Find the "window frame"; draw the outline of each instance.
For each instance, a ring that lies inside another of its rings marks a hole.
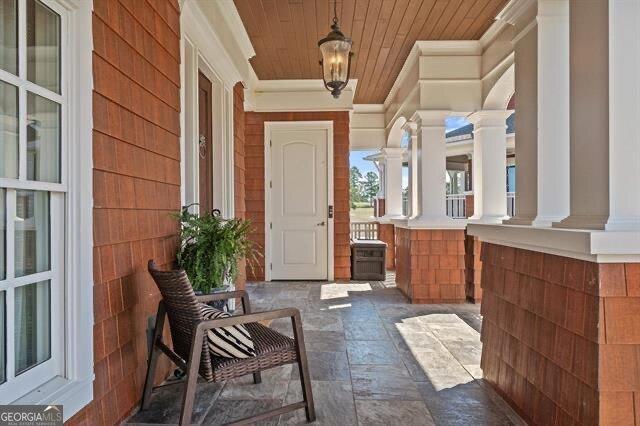
[[[60,197],[63,224],[51,222],[51,267],[56,262],[62,271],[60,291],[58,296],[63,309],[59,309],[64,321],[62,340],[58,355],[60,375],[38,386],[11,403],[16,404],[64,404],[64,421],[68,419],[93,399],[93,381],[94,377],[93,356],[93,261],[88,261],[89,253],[93,253],[92,134],[93,124],[92,109],[93,72],[92,67],[93,38],[92,25],[92,2],[80,0],[39,0],[61,16],[61,79],[59,99],[63,101],[61,109],[61,183],[36,182],[14,179],[0,178],[0,186],[15,189],[32,189],[65,193],[64,197]],[[20,129],[26,128],[26,95],[19,95]],[[26,29],[23,24],[19,26],[18,53],[26,51]],[[35,94],[41,94],[44,89],[32,83],[20,81],[21,86]],[[26,75],[26,55],[22,53],[18,60],[19,75]],[[19,0],[19,23],[25,22],[26,0]],[[19,162],[19,177],[26,176],[26,156],[21,155]],[[14,85],[16,76],[0,69],[4,81]],[[20,135],[20,153],[26,152],[26,132],[22,131]],[[55,252],[65,257],[56,261],[53,257]],[[47,98],[55,100],[51,95],[56,93],[47,91]],[[60,244],[57,250],[54,241]],[[54,349],[52,340],[52,358]]]

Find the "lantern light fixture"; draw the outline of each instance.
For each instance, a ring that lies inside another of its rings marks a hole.
[[[334,16],[331,30],[325,38],[321,39],[318,43],[322,57],[320,64],[323,70],[323,80],[326,89],[330,91],[334,98],[338,99],[342,91],[348,84],[350,73],[351,58],[353,54],[351,51],[352,43],[351,38],[347,37],[341,32],[338,24],[336,0],[334,0]]]

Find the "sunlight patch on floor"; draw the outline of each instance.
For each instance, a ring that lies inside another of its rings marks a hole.
[[[321,287],[321,291],[320,300],[327,300],[341,298],[349,298],[349,292],[359,292],[372,291],[372,286],[368,283],[358,283],[340,284],[333,283],[329,284],[323,284]]]
[[[456,314],[435,313],[405,318],[395,324],[396,328],[417,364],[432,384],[436,391],[448,389],[474,381],[476,373],[475,363],[471,366],[472,372],[462,365],[459,354],[457,350],[464,350],[465,345],[477,345],[479,341],[479,334]],[[450,348],[457,348],[452,354]],[[479,371],[479,358],[477,367]]]

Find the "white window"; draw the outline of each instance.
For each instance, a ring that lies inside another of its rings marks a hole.
[[[78,133],[70,130],[71,114],[78,107],[70,106],[70,99],[77,99],[78,93],[70,87],[70,18],[78,19],[79,12],[52,0],[0,0],[0,404],[12,403],[24,397],[23,402],[43,402],[53,392],[42,392],[47,384],[57,383],[58,390],[73,381],[68,379],[80,375],[70,345],[76,337],[68,332],[77,328],[77,324],[69,321],[70,315],[79,320],[78,312],[74,312],[76,289],[76,271],[71,270],[68,254],[78,244],[69,240],[71,228],[75,226],[68,218],[79,216],[77,186],[70,181],[78,177],[68,169],[69,159],[79,153],[70,151],[69,145]],[[40,398],[28,397],[36,388],[40,390]]]

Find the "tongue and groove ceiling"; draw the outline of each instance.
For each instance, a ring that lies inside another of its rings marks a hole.
[[[351,76],[358,79],[358,83],[354,103],[380,103],[384,101],[416,40],[478,40],[489,27],[508,0],[337,0],[337,9],[342,31],[353,39],[353,53]],[[333,0],[233,0],[236,6],[257,55],[250,61],[258,77],[262,80],[293,79],[322,79],[317,41],[328,34],[333,14]]]

